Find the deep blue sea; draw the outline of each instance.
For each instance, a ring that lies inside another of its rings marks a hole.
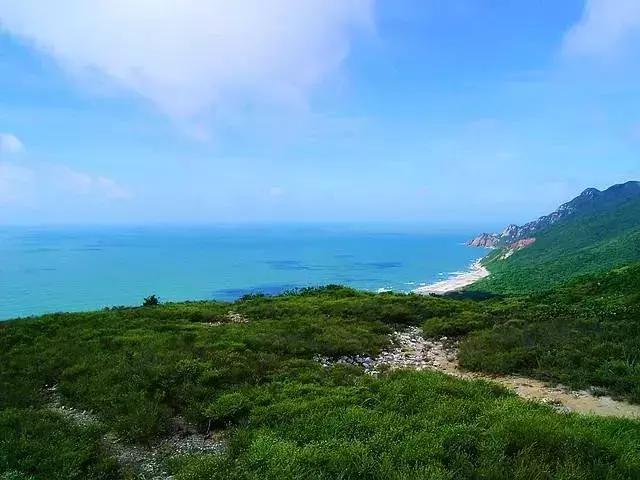
[[[372,291],[383,289],[409,291],[422,284],[433,282],[465,268],[474,260],[482,256],[484,251],[464,246],[464,242],[475,232],[450,234],[430,232],[416,227],[346,226],[279,226],[266,227],[190,227],[0,228],[0,319],[61,311],[79,311],[118,305],[137,305],[149,294],[155,293],[164,301],[211,299],[233,300],[246,293],[278,293],[291,288],[329,284],[342,284]]]

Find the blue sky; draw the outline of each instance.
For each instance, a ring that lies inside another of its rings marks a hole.
[[[55,9],[36,0],[0,0],[0,222],[6,224],[88,223],[335,222],[401,221],[453,227],[492,226],[524,221],[547,212],[589,186],[601,187],[640,177],[640,50],[640,4],[635,0],[542,0],[535,2],[477,0],[272,0],[267,10],[256,0],[58,1]]]

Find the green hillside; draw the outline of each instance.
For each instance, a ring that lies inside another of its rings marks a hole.
[[[603,274],[586,276],[558,289],[540,294],[482,302],[484,308],[482,322],[466,322],[462,324],[473,330],[462,342],[460,348],[460,362],[465,368],[496,373],[517,373],[571,386],[577,389],[597,387],[608,393],[640,402],[640,263]],[[432,334],[445,334],[461,327],[459,323],[460,315],[438,322],[430,321]]]
[[[525,402],[496,385],[480,381],[464,381],[434,372],[398,372],[372,377],[350,364],[323,368],[314,355],[374,354],[389,345],[389,331],[409,325],[423,325],[427,331],[472,331],[470,345],[486,331],[505,332],[494,326],[505,323],[511,311],[547,312],[523,301],[492,300],[487,302],[389,294],[375,295],[334,286],[275,297],[248,297],[235,303],[186,303],[75,314],[58,314],[0,324],[0,476],[1,480],[106,479],[152,478],[116,463],[109,435],[120,438],[121,448],[144,449],[171,435],[175,420],[182,417],[201,433],[213,429],[227,440],[222,453],[172,454],[161,449],[153,455],[178,480],[233,479],[380,479],[617,479],[640,478],[640,425],[637,421],[586,417],[555,412],[552,407]],[[52,398],[45,386],[56,384],[60,402],[78,412],[88,410],[98,421],[79,425],[51,406]],[[477,348],[464,350],[471,365]],[[572,308],[571,295],[562,294],[566,308]],[[600,295],[583,285],[579,294]]]
[[[508,294],[540,292],[562,284],[572,279],[582,275],[607,271],[620,266],[640,261],[640,198],[619,204],[604,205],[570,217],[552,225],[535,234],[536,242],[532,245],[516,252],[507,259],[500,259],[507,249],[498,249],[485,259],[485,263],[492,275],[472,286],[471,290]]]

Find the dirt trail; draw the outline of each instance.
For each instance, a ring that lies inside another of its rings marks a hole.
[[[364,356],[342,357],[336,360],[331,360],[325,357],[316,357],[325,367],[335,362],[362,366],[368,374],[376,375],[384,369],[410,368],[420,370],[427,369],[440,371],[462,379],[481,379],[501,384],[524,398],[552,405],[559,411],[574,412],[597,415],[640,419],[640,405],[635,405],[613,399],[607,396],[597,396],[587,391],[573,391],[561,385],[552,386],[538,380],[519,376],[496,376],[460,370],[458,363],[456,345],[445,337],[437,340],[423,338],[421,330],[415,326],[393,334],[394,347],[373,358]]]

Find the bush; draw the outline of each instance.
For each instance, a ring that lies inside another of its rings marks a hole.
[[[0,409],[0,480],[108,480],[120,478],[116,461],[107,455],[101,443],[101,433],[97,426],[74,426],[57,414],[44,410]]]
[[[146,307],[155,306],[159,305],[159,298],[154,294],[144,298],[143,302],[143,306]]]
[[[212,425],[223,425],[236,422],[246,415],[250,405],[250,401],[242,393],[236,392],[221,395],[205,409],[205,416],[210,420]]]

